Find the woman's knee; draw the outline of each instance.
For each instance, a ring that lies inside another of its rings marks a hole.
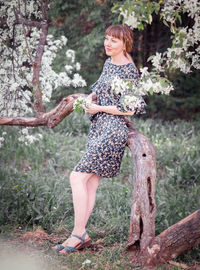
[[[81,184],[86,184],[87,181],[90,177],[90,175],[86,173],[72,171],[70,175],[70,183],[72,187],[72,185]]]
[[[75,184],[76,184],[76,183],[78,180],[80,178],[78,173],[74,171],[72,171],[69,178],[71,186]]]

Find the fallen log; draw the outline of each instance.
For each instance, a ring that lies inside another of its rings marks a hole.
[[[150,267],[154,267],[168,262],[173,259],[177,257],[184,252],[196,246],[200,243],[200,209],[183,219],[177,223],[171,226],[153,239],[147,248],[143,255],[145,255],[146,259],[145,266],[148,270]]]

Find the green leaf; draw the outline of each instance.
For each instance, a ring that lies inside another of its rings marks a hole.
[[[154,56],[153,55],[151,56],[147,59],[147,63],[148,62],[152,60]]]
[[[74,110],[75,112],[79,114],[79,115],[83,113],[83,109],[78,106],[76,106]]]
[[[151,87],[149,91],[150,94],[153,95],[153,88]]]
[[[167,21],[165,20],[163,20],[163,22],[168,28],[169,26],[169,25]]]

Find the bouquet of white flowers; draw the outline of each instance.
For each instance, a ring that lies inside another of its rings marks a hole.
[[[84,97],[80,97],[76,99],[73,106],[75,112],[78,112],[76,113],[81,114],[83,111],[88,109],[91,103],[91,102],[88,98]]]
[[[121,94],[121,102],[125,110],[133,110],[136,108],[139,110],[143,108],[141,107],[145,104],[144,103],[142,104],[142,95],[139,93],[138,92],[136,87],[131,80],[132,79],[122,79],[118,77],[116,77],[112,80],[111,85],[111,94],[114,95],[114,93],[117,94]]]

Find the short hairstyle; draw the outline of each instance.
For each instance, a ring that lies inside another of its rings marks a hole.
[[[133,39],[133,33],[131,29],[125,24],[120,24],[116,25],[113,25],[109,26],[106,30],[106,35],[114,37],[119,39],[123,41],[125,45],[126,52],[130,53],[132,51]]]

